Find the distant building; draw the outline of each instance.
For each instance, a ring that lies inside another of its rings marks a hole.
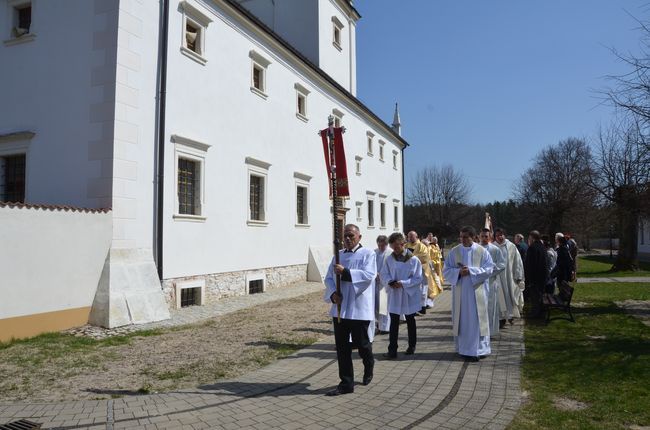
[[[109,233],[106,251],[83,280],[74,278],[74,269],[62,284],[82,283],[87,290],[74,302],[61,297],[16,311],[9,301],[0,306],[0,320],[19,326],[48,313],[59,319],[73,305],[77,316],[68,326],[89,321],[109,327],[167,318],[169,307],[192,303],[207,303],[226,296],[254,293],[306,279],[308,262],[318,268],[331,248],[331,212],[322,146],[317,131],[326,127],[329,114],[346,127],[345,142],[351,196],[341,217],[360,226],[365,246],[373,246],[375,236],[401,229],[403,201],[403,151],[408,144],[400,135],[401,125],[396,107],[393,125],[388,125],[356,98],[356,23],[360,17],[350,0],[172,0],[168,1],[8,0],[0,3],[0,62],[2,66],[0,120],[0,201],[18,201],[50,208],[55,205],[107,210],[110,215],[84,219],[91,236],[93,220],[102,219]],[[44,294],[58,295],[56,287],[15,275],[15,284],[22,289],[21,301]],[[0,238],[3,233],[2,219],[11,220],[37,208],[0,206]],[[3,263],[20,264],[15,252]],[[33,263],[31,277],[46,265]],[[162,19],[165,2],[169,5],[168,20]],[[16,269],[4,266],[0,257],[0,273]]]
[[[640,261],[645,261],[650,262],[650,218],[641,218],[638,230],[638,257]]]

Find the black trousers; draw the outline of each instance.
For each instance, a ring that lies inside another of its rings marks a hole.
[[[397,354],[397,342],[399,333],[400,315],[396,314],[390,313],[391,322],[390,323],[390,328],[388,352],[391,354]],[[417,334],[415,316],[415,314],[405,315],[408,332],[408,347],[415,348],[416,344]]]
[[[334,330],[340,381],[339,386],[345,390],[353,390],[354,386],[354,374],[352,358],[352,352],[353,346],[357,348],[360,356],[363,361],[365,372],[372,374],[374,365],[374,357],[372,351],[372,344],[369,339],[368,332],[370,321],[343,319],[339,323],[338,318],[334,317]],[[350,341],[350,335],[352,338],[352,344]]]

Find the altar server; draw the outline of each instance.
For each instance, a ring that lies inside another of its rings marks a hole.
[[[381,283],[379,275],[383,266],[385,259],[392,253],[388,247],[388,238],[384,235],[379,235],[376,240],[377,244],[377,249],[375,249],[377,272],[378,274],[375,283],[375,317],[379,334],[384,334],[388,333],[390,326],[390,317],[387,310],[387,293]]]
[[[498,296],[500,313],[500,328],[504,327],[507,319],[512,324],[514,318],[520,318],[523,311],[523,289],[525,288],[523,262],[520,254],[515,244],[506,239],[506,231],[500,227],[495,230],[495,244],[501,249],[506,265],[505,270],[499,274],[501,289]]]
[[[490,332],[491,337],[495,337],[499,331],[499,322],[500,318],[498,297],[501,287],[499,274],[504,271],[506,266],[505,259],[499,247],[492,243],[491,233],[489,229],[483,228],[480,234],[480,244],[489,252],[494,264],[493,272],[489,280],[488,303],[488,313]]]
[[[389,244],[393,252],[385,261],[380,274],[380,278],[388,296],[388,311],[391,319],[388,351],[384,356],[390,359],[397,358],[398,339],[400,316],[405,314],[408,332],[408,347],[405,354],[409,355],[414,354],[417,340],[415,314],[421,307],[422,266],[420,262],[405,245],[405,239],[402,233],[397,232],[390,235]]]
[[[357,347],[364,365],[363,385],[369,384],[373,377],[374,361],[372,350],[372,337],[374,330],[375,298],[376,256],[372,249],[362,247],[360,243],[361,235],[359,229],[356,225],[351,224],[344,226],[344,244],[345,248],[339,251],[340,263],[336,264],[333,258],[324,281],[326,288],[324,296],[325,302],[332,303],[330,314],[333,318],[340,382],[337,387],[326,395],[335,396],[354,392],[354,378],[352,358],[352,346]],[[336,274],[341,275],[340,296],[336,291]],[[340,322],[338,319],[337,303],[341,305],[340,316]]]

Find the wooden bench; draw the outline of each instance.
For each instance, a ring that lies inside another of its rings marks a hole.
[[[551,309],[558,309],[562,310],[568,314],[568,318],[564,317],[557,317],[552,319],[566,319],[574,323],[575,321],[571,311],[571,307],[570,307],[574,289],[568,282],[564,281],[559,285],[559,294],[544,294],[542,298],[543,307],[546,309],[547,314],[546,321],[547,323],[551,321]]]

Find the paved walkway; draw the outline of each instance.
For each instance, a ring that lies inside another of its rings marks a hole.
[[[592,277],[578,277],[577,280],[578,283],[608,283],[612,282],[623,283],[646,283],[650,284],[650,277]]]
[[[44,428],[79,429],[266,429],[271,428],[294,429],[434,429],[503,429],[509,424],[520,404],[520,363],[523,352],[523,327],[521,321],[507,328],[492,345],[493,355],[478,363],[467,363],[454,354],[450,318],[450,292],[446,291],[437,300],[435,308],[426,315],[418,318],[418,346],[415,356],[400,356],[398,361],[376,361],[374,381],[368,386],[358,385],[353,394],[331,398],[323,395],[338,382],[336,360],[331,338],[327,338],[282,360],[239,378],[193,389],[154,395],[131,396],[112,400],[71,402],[54,404],[0,404],[0,424],[24,418],[42,424]],[[375,354],[379,357],[387,348],[387,336],[379,336],[374,343]],[[360,359],[355,358],[355,371],[358,379],[363,371]],[[406,326],[402,327],[400,346],[404,350]]]

